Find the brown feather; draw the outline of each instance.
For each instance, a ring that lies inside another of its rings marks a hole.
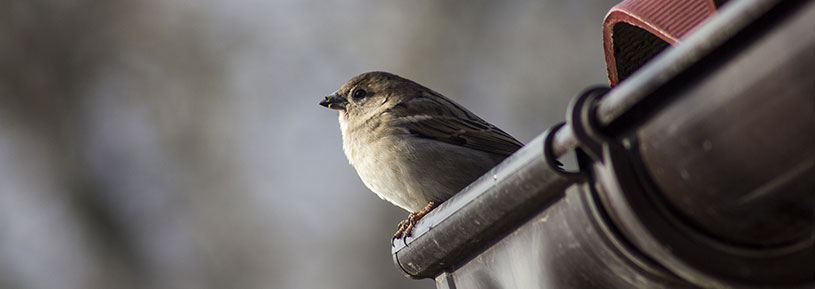
[[[386,112],[401,120],[400,125],[416,136],[432,139],[481,151],[508,156],[518,150],[523,144],[505,132],[481,119],[443,96],[437,94],[432,98],[426,97],[418,98],[399,104],[399,109],[391,109]],[[429,109],[433,107],[450,107],[440,104],[436,99],[449,102],[454,109],[445,110]]]

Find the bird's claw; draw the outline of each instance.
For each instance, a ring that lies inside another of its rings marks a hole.
[[[410,237],[414,226],[417,219],[416,218],[417,213],[413,212],[415,213],[410,213],[407,219],[403,220],[398,224],[398,228],[391,241],[392,245],[395,240],[399,239],[403,240],[405,246],[407,245],[406,241],[408,237]]]
[[[433,209],[437,206],[435,202],[429,202],[423,209],[417,212],[411,212],[408,216],[408,218],[400,222],[398,226],[398,229],[392,238],[391,243],[393,247],[393,241],[401,238],[405,246],[407,246],[407,238],[412,235],[412,231],[415,225],[420,219],[426,215]]]

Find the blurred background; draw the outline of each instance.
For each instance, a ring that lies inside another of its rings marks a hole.
[[[398,222],[408,213],[377,198],[365,188],[343,155],[336,113],[316,104],[354,75],[371,70],[386,70],[414,80],[454,99],[524,142],[564,118],[566,103],[586,86],[606,83],[600,25],[605,12],[618,1],[523,0],[515,1],[385,1],[371,0],[325,1],[301,0],[169,1],[7,0],[0,3],[0,288],[434,288],[432,280],[408,280],[393,266],[389,242]]]

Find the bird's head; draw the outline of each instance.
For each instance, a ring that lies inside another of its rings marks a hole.
[[[332,94],[327,96],[319,103],[324,107],[337,110],[346,117],[358,117],[362,119],[366,119],[387,109],[416,95],[423,87],[416,83],[393,74],[385,72],[376,71],[364,73],[354,77],[343,85],[341,88]]]

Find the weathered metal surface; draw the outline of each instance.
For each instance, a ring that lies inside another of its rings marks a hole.
[[[670,289],[697,288],[669,273],[637,252],[610,227],[602,209],[589,189],[587,183],[572,186],[566,190],[565,197],[537,215],[483,252],[454,271],[438,277],[436,281],[447,287],[436,286],[440,288],[637,288]]]
[[[566,125],[549,138],[539,138],[421,220],[405,246],[398,242],[393,249],[395,263],[408,275],[415,278],[435,277],[439,288],[765,288],[770,287],[815,288],[815,216],[813,164],[815,154],[815,28],[815,5],[812,1],[744,0],[727,3],[718,15],[676,47],[662,54],[598,100],[585,106],[597,117],[590,122],[591,135]],[[602,149],[597,153],[581,154],[584,176],[578,177],[560,172],[544,154],[561,156],[577,147]]]
[[[797,5],[789,2],[773,10],[780,14],[760,20],[773,28],[755,32],[756,38],[736,38],[737,43],[725,44],[714,56],[717,61],[705,62],[692,69],[696,72],[674,79],[648,98],[660,98],[627,113],[634,115],[618,126],[620,135],[630,134],[626,141],[639,159],[630,165],[639,169],[638,177],[643,185],[642,204],[636,206],[638,189],[624,187],[619,192],[609,192],[611,216],[618,216],[617,224],[630,240],[650,256],[676,274],[694,282],[708,286],[768,287],[795,286],[810,288],[815,285],[815,29],[815,4]],[[623,197],[629,208],[619,209]]]

